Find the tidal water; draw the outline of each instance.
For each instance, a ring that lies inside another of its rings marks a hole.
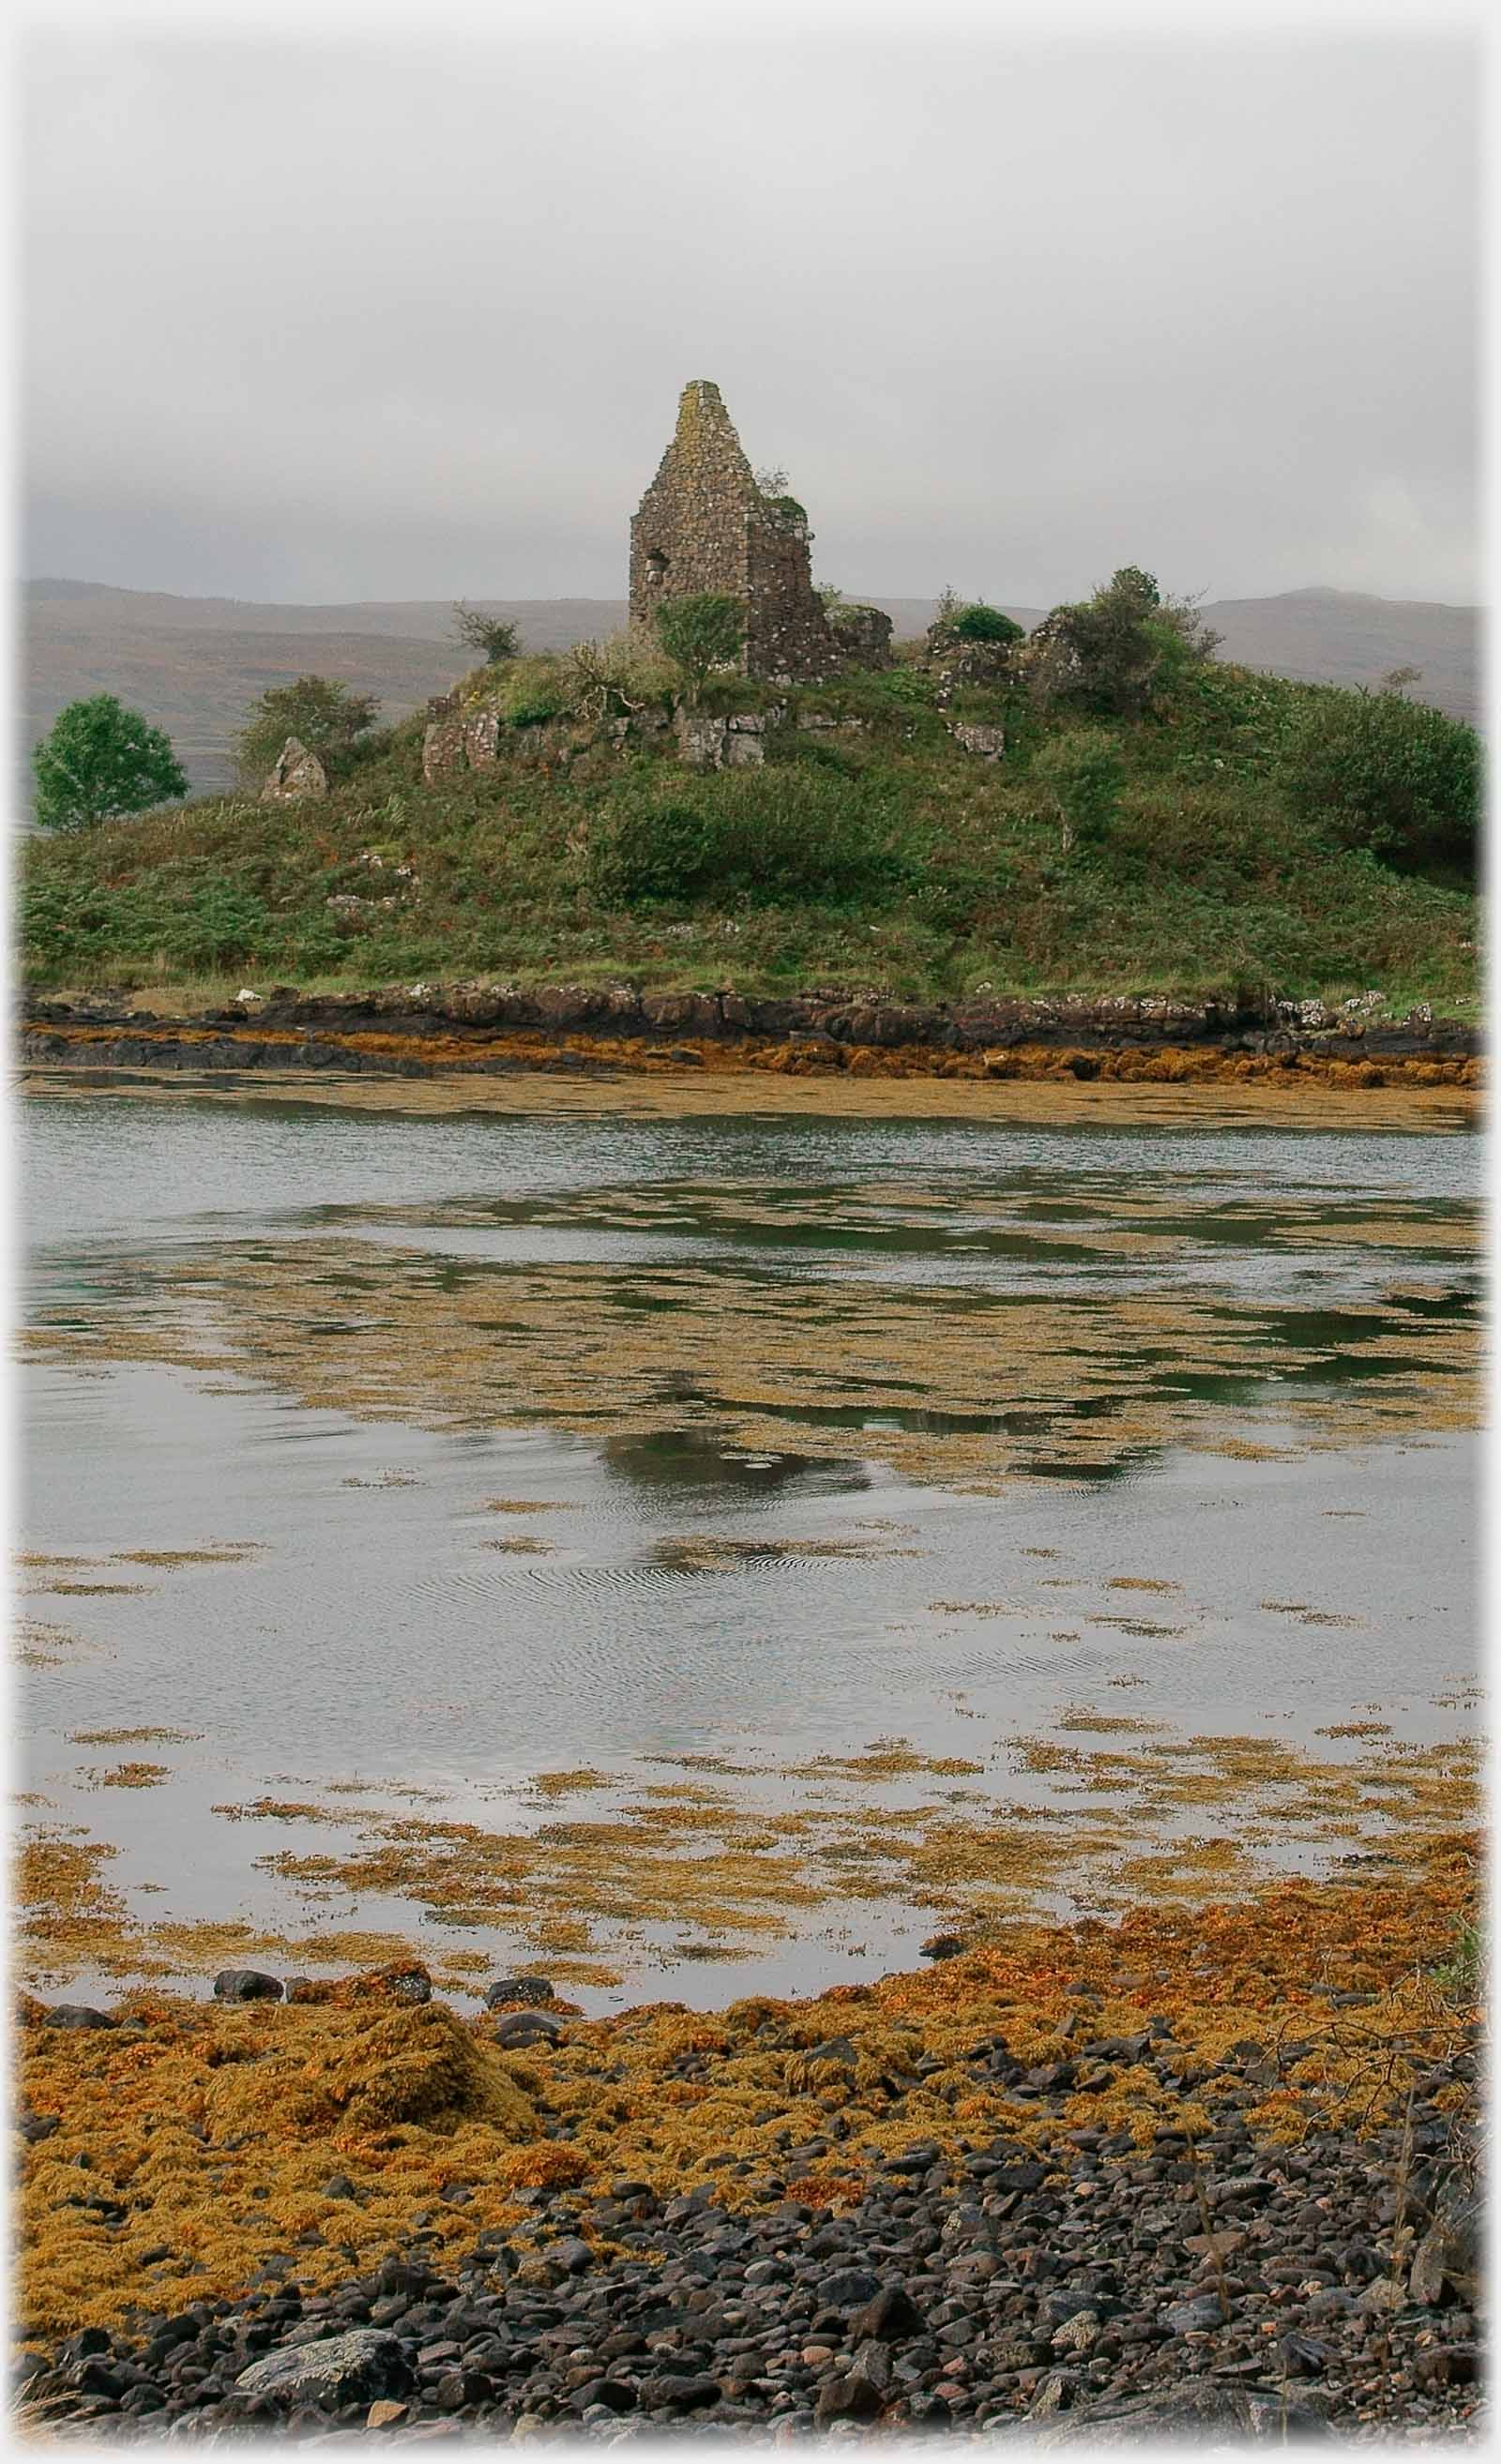
[[[1465,1349],[1477,1310],[1476,1143],[1468,1134],[815,1119],[418,1118],[283,1103],[139,1102],[115,1094],[30,1102],[25,1137],[24,1607],[42,1631],[22,1681],[23,1778],[44,1815],[118,1847],[110,1878],[142,1915],[290,1922],[287,1887],[256,1862],[278,1840],[222,1808],[338,1786],[424,1790],[447,1818],[516,1822],[535,1775],[588,1766],[621,1792],[707,1756],[761,1771],[762,1792],[792,1801],[786,1767],[899,1737],[923,1755],[968,1756],[982,1739],[1049,1735],[1070,1710],[1104,1705],[1175,1735],[1261,1735],[1310,1746],[1328,1726],[1377,1716],[1415,1743],[1455,1734],[1474,1664],[1475,1469]],[[664,1968],[663,1936],[640,1934],[606,2001],[826,1983],[924,1930],[920,1911],[886,1906],[844,1921],[841,1942],[785,1939],[720,1975]],[[99,1788],[122,1751],[158,1764],[159,1785]],[[110,1751],[77,1736],[156,1727],[183,1734]],[[359,1907],[364,1924],[412,1920],[390,1897]]]

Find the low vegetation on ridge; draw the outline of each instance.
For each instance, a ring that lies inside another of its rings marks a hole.
[[[1129,569],[1080,607],[1056,609],[1024,645],[986,609],[950,609],[951,637],[963,651],[947,673],[930,644],[902,645],[891,669],[784,690],[719,671],[695,678],[699,711],[762,717],[763,766],[689,770],[667,720],[681,680],[655,648],[583,645],[564,656],[502,656],[462,681],[461,707],[486,701],[501,719],[495,762],[424,781],[421,718],[325,737],[328,797],[269,805],[246,794],[210,798],[27,846],[18,888],[22,969],[36,988],[157,989],[278,981],[309,988],[472,979],[607,980],[756,992],[855,985],[907,997],[1151,991],[1335,999],[1377,990],[1397,1012],[1422,1001],[1462,1015],[1477,1001],[1473,873],[1483,765],[1475,732],[1402,696],[1401,677],[1377,693],[1289,682],[1213,660],[1189,609],[1159,602],[1151,578]],[[962,729],[1004,730],[1002,759],[964,745]]]

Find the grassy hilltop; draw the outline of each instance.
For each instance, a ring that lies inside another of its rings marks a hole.
[[[282,805],[225,795],[26,846],[19,862],[20,957],[29,984],[62,991],[109,986],[179,1001],[278,981],[310,990],[483,979],[775,992],[819,985],[940,1001],[971,994],[1261,993],[1333,1001],[1377,989],[1397,1013],[1424,1000],[1452,1017],[1477,1004],[1476,906],[1460,838],[1358,845],[1335,775],[1326,810],[1316,784],[1318,743],[1358,697],[1208,660],[1186,666],[1139,716],[1039,705],[1019,682],[959,686],[944,711],[938,678],[908,646],[891,670],[787,692],[724,676],[705,687],[705,710],[764,715],[765,766],[700,772],[686,768],[666,715],[672,696],[653,662],[622,699],[567,654],[519,659],[464,679],[465,706],[493,705],[501,721],[494,764],[423,781],[421,716],[365,737],[331,758],[328,797]],[[1005,730],[1004,757],[985,760],[950,732],[952,721]]]

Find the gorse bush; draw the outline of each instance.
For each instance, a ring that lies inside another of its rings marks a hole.
[[[590,820],[587,870],[596,897],[628,905],[750,902],[778,905],[806,901],[835,905],[890,893],[909,873],[888,811],[860,780],[791,764],[755,772],[641,778],[616,790]]]
[[[1473,728],[1425,705],[1407,702],[1397,691],[1324,690],[1308,694],[1283,743],[1274,777],[1291,809],[1343,847],[1367,849],[1406,865],[1436,862],[1464,868],[1475,863],[1483,810],[1484,759],[1481,738]]]

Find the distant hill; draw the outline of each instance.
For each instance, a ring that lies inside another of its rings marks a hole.
[[[45,733],[65,704],[83,695],[109,691],[168,731],[197,793],[222,788],[232,778],[227,747],[249,704],[269,687],[313,671],[379,695],[386,718],[401,718],[453,680],[466,662],[452,634],[452,605],[438,600],[305,605],[173,596],[63,579],[42,579],[24,584],[24,692],[19,732],[24,748]],[[1401,664],[1423,671],[1414,695],[1475,722],[1480,716],[1479,610],[1313,588],[1272,597],[1212,603],[1203,611],[1225,637],[1221,656],[1311,682],[1373,683]],[[622,600],[475,601],[475,605],[516,622],[527,647],[550,650],[619,628],[626,617]],[[918,634],[933,620],[935,601],[881,598],[899,637]],[[1015,605],[1007,612],[1030,627],[1045,610]]]

